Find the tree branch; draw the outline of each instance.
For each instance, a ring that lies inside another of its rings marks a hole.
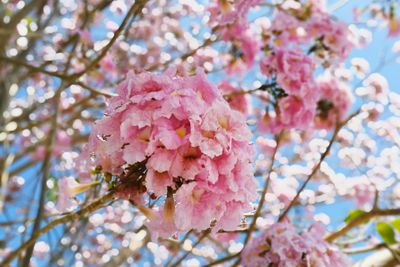
[[[77,219],[82,216],[86,215],[102,207],[104,203],[105,203],[113,198],[114,192],[112,191],[97,199],[83,208],[77,211],[63,216],[59,218],[54,220],[33,234],[32,237],[15,250],[10,253],[3,261],[0,265],[2,266],[6,266],[12,262],[13,260],[30,246],[35,243],[37,239],[57,226]]]
[[[33,236],[40,227],[41,221],[42,221],[45,203],[47,187],[47,182],[50,172],[50,166],[53,149],[56,141],[57,123],[60,110],[59,104],[60,102],[60,94],[64,87],[64,82],[57,91],[55,101],[53,101],[54,107],[55,112],[52,118],[51,124],[51,128],[49,133],[49,137],[47,140],[46,152],[42,167],[42,177],[40,189],[39,203],[33,227],[31,236]],[[28,247],[25,255],[22,261],[22,266],[29,266],[31,256],[32,256],[34,246],[34,242],[30,247]]]
[[[337,231],[330,234],[325,237],[325,241],[331,242],[350,231],[351,229],[364,223],[370,220],[375,217],[380,217],[396,215],[400,215],[400,208],[396,208],[398,209],[378,209],[372,210],[369,212],[365,213],[353,220],[348,223]]]
[[[251,224],[250,224],[244,243],[244,247],[247,244],[251,237],[252,233],[254,230],[256,226],[256,222],[258,217],[260,216],[263,205],[265,201],[266,194],[268,190],[270,182],[270,179],[273,168],[274,162],[275,162],[276,154],[278,150],[280,142],[282,136],[282,132],[275,138],[276,142],[276,145],[273,151],[268,169],[269,169],[266,180],[263,190],[261,194],[261,197],[259,202],[255,213]]]
[[[329,142],[329,144],[323,153],[321,154],[320,159],[317,164],[316,164],[307,178],[301,186],[297,193],[293,199],[288,206],[279,217],[278,222],[282,221],[286,216],[290,210],[294,205],[294,204],[298,199],[301,193],[317,172],[319,170],[320,166],[325,159],[329,153],[332,146],[335,141],[338,134],[341,129],[353,118],[360,113],[360,110],[358,110],[352,114],[345,120],[337,125],[333,134]]]
[[[386,248],[387,249],[380,248],[382,249],[357,262],[352,266],[355,267],[389,267],[398,266],[399,262],[398,261],[394,256],[393,253],[399,253],[399,245],[389,246],[385,244],[384,248]]]
[[[211,229],[208,229],[203,232],[203,233],[199,238],[193,245],[191,249],[191,250],[188,251],[182,256],[173,264],[172,263],[171,267],[175,267],[179,266],[179,265],[192,251],[197,245],[201,243],[201,242],[211,231]]]
[[[114,32],[113,36],[97,57],[83,70],[82,71],[75,74],[71,75],[71,77],[78,78],[89,71],[97,65],[104,57],[115,42],[117,39],[125,29],[125,27],[131,19],[132,18],[134,18],[141,12],[145,5],[149,0],[136,0],[129,10],[118,29]]]
[[[204,267],[209,267],[217,265],[236,258],[241,255],[239,254],[241,253],[237,253],[235,254],[229,255],[225,257],[215,260],[215,261],[203,266]]]

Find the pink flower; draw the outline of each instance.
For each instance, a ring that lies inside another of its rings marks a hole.
[[[354,187],[354,196],[357,207],[362,208],[371,207],[372,204],[375,197],[375,191],[373,186],[369,184],[362,183],[360,184],[356,184]]]
[[[178,231],[173,221],[171,221],[165,218],[164,215],[163,209],[159,209],[161,210],[155,211],[153,213],[154,218],[149,218],[148,222],[146,222],[146,226],[150,229],[151,229],[151,234],[152,240],[156,240],[160,237],[167,238],[177,233]]]
[[[395,37],[399,35],[400,33],[400,18],[390,18],[388,22],[389,26],[389,30],[388,35],[390,37]]]
[[[266,113],[263,118],[259,123],[259,127],[261,131],[271,132],[275,134],[279,133],[283,129],[297,129],[304,130],[311,125],[314,117],[315,116],[316,102],[308,100],[307,97],[302,98],[295,96],[287,96],[278,100],[277,113]]]
[[[334,19],[328,14],[325,8],[325,1],[310,1],[301,6],[288,8],[284,11],[277,11],[271,24],[272,42],[273,47],[292,47],[299,48],[312,41],[312,50],[318,58],[322,58],[325,62],[330,62],[336,59],[343,61],[348,55],[353,46],[350,40],[350,32],[345,23]]]
[[[314,65],[312,59],[298,50],[285,48],[278,48],[273,54],[263,59],[261,63],[261,69],[262,73],[271,79],[276,79],[277,85],[271,91],[283,91],[283,95],[279,97],[272,95],[276,104],[273,111],[267,111],[263,119],[259,125],[261,130],[274,133],[278,133],[283,129],[306,129],[311,123],[315,113],[316,103],[319,96],[319,89],[316,85],[313,75],[314,69]]]
[[[176,195],[176,204],[175,224],[177,228],[183,231],[187,231],[193,228],[203,230],[209,228],[211,220],[217,217],[218,209],[219,207],[214,206],[212,209],[207,206],[211,203],[217,203],[218,195],[212,193],[207,190],[200,184],[196,182],[191,182],[191,183],[183,185],[178,191]]]
[[[345,60],[349,54],[353,46],[352,42],[350,40],[350,32],[348,29],[348,25],[340,21],[332,19],[327,13],[322,13],[312,17],[307,24],[307,31],[317,39],[320,38],[325,46],[326,45],[329,49],[324,52],[325,56],[327,60],[331,60],[330,57],[338,58],[341,61]]]
[[[250,131],[245,126],[243,123],[244,119],[241,113],[230,109],[226,102],[218,101],[213,105],[203,118],[199,118],[192,120],[191,129],[192,134],[190,138],[190,141],[193,146],[198,146],[203,153],[212,158],[216,156],[220,156],[223,152],[230,152],[233,140],[238,142],[242,142],[249,139],[251,135]]]
[[[248,267],[275,266],[287,267],[308,266],[315,266],[328,267],[332,266],[339,267],[350,266],[351,262],[349,258],[342,253],[334,246],[324,241],[323,236],[325,231],[321,224],[315,223],[306,231],[297,233],[293,225],[286,223],[275,223],[266,230],[263,231],[260,236],[253,237],[243,250],[241,259],[244,266]]]
[[[227,0],[219,0],[215,2],[217,2],[210,6],[209,11],[211,14],[211,21],[215,23],[211,26],[219,25],[220,26],[225,26],[230,24],[239,23],[241,21],[245,20],[250,8],[260,3],[260,0],[241,0],[235,1],[233,5]]]
[[[315,103],[306,104],[308,100],[303,100],[294,96],[289,96],[284,98],[279,101],[279,109],[281,112],[279,115],[279,123],[285,127],[292,128],[296,128],[305,129],[309,125],[312,120],[314,116],[315,110]]]
[[[278,48],[274,54],[263,59],[261,63],[261,71],[268,77],[276,75],[277,82],[281,85],[284,91],[288,94],[293,94],[299,96],[311,95],[311,93],[318,94],[316,89],[313,85],[314,81],[313,77],[314,69],[314,65],[312,59],[298,50],[284,49]],[[308,91],[312,90],[312,92]]]
[[[216,220],[214,231],[221,229],[235,229],[240,223],[243,213],[251,210],[250,203],[256,195],[256,185],[250,165],[252,156],[254,152],[250,145],[251,133],[247,127],[243,114],[232,109],[215,86],[208,82],[204,73],[200,69],[194,76],[177,76],[173,68],[160,75],[150,73],[128,74],[127,79],[118,87],[118,96],[112,97],[109,101],[105,117],[94,124],[89,140],[84,152],[86,159],[81,161],[89,168],[99,166],[102,171],[116,178],[119,197],[132,199],[136,202],[143,203],[142,196],[146,191],[152,196],[167,196],[164,207],[156,206],[153,210],[143,209],[149,218],[148,226],[152,232],[153,237],[170,235],[195,228],[201,230],[209,228],[212,221]],[[159,219],[162,212],[163,220]]]
[[[167,171],[161,172],[152,169],[148,169],[146,177],[146,186],[148,191],[151,192],[155,193],[157,195],[163,195],[167,193],[167,187],[171,187],[171,189],[174,185],[173,181],[171,177]]]
[[[231,42],[232,46],[228,59],[227,66],[226,70],[227,74],[231,75],[244,72],[251,68],[254,64],[257,54],[260,49],[260,43],[255,34],[250,31],[245,25],[239,24],[221,30],[221,33],[225,41]]]
[[[285,12],[277,11],[273,20],[271,24],[271,30],[275,35],[275,39],[273,43],[276,47],[286,47],[292,44],[301,44],[307,42],[310,38],[304,30],[305,24],[304,22],[300,21],[295,17]]]
[[[65,211],[70,210],[76,207],[77,203],[74,199],[75,196],[90,189],[98,183],[97,181],[90,183],[85,184],[81,184],[76,181],[74,177],[63,177],[65,178],[61,178],[58,182],[58,187],[59,193],[58,200],[56,206],[58,211]]]
[[[183,122],[183,121],[176,120],[172,116],[170,119],[164,118],[157,120],[157,129],[156,138],[168,149],[172,150],[177,149],[186,143],[189,137],[188,133],[190,132],[190,125],[188,121]]]
[[[256,5],[261,1],[257,0],[243,0],[237,1],[233,4],[226,0],[222,0],[212,5],[209,9],[211,14],[210,19],[210,26],[216,29],[225,41],[231,42],[232,46],[228,59],[226,71],[229,75],[245,72],[253,66],[257,54],[260,49],[260,44],[255,34],[250,31],[246,18],[248,12],[251,7]]]
[[[113,64],[113,59],[111,55],[107,54],[99,63],[101,68],[105,73],[109,73],[113,75],[112,76],[116,75],[116,67],[114,63]]]
[[[350,108],[353,100],[350,93],[350,89],[344,84],[333,77],[325,75],[327,76],[321,76],[318,80],[318,85],[321,91],[321,95],[317,103],[317,109],[315,118],[314,123],[316,128],[320,128],[331,129],[335,127],[337,122],[344,119],[346,114]]]
[[[120,148],[124,145],[120,137],[120,129],[119,121],[115,118],[106,117],[102,120],[97,121],[94,123],[92,131],[89,137],[89,142],[84,148],[84,154],[89,157],[86,163],[96,166],[101,166],[103,171],[115,174],[119,174],[121,170],[120,166],[124,163],[123,156],[123,152]],[[91,157],[96,150],[96,158]]]
[[[173,160],[170,171],[170,174],[174,177],[183,177],[187,180],[194,180],[197,175],[201,172],[201,160],[203,157],[201,151],[197,147],[195,148],[187,144],[178,149],[176,156]]]
[[[245,115],[248,113],[248,100],[246,94],[241,94],[235,95],[235,91],[236,93],[241,90],[239,90],[226,81],[219,83],[219,89],[225,94],[223,95],[228,95],[227,100],[231,108],[235,110],[239,111]]]
[[[229,231],[233,231],[237,229],[238,229],[238,222],[242,217],[243,214],[251,210],[251,206],[250,204],[237,201],[231,201],[226,204],[225,209],[225,210],[222,216],[218,221],[214,229],[215,233],[218,229],[223,229]]]

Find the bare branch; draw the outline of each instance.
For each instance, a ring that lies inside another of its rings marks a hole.
[[[8,255],[3,261],[0,265],[2,266],[6,266],[9,264],[18,256],[36,241],[40,237],[52,229],[61,224],[64,224],[75,220],[82,216],[86,215],[98,209],[102,208],[103,204],[113,199],[114,192],[110,192],[105,195],[97,199],[83,208],[75,212],[66,215],[54,220],[39,230],[33,233],[32,237],[15,250]]]
[[[337,231],[330,234],[325,237],[325,241],[331,242],[350,231],[352,229],[370,220],[375,217],[382,217],[396,215],[400,215],[400,208],[396,209],[380,209],[372,210],[369,212],[365,213],[353,220],[348,223]]]
[[[360,110],[358,110],[352,114],[345,120],[337,125],[333,134],[329,142],[329,144],[323,153],[321,154],[320,159],[306,179],[297,192],[295,196],[288,206],[279,217],[278,221],[282,221],[286,216],[290,210],[294,205],[297,201],[301,193],[306,187],[307,185],[318,171],[322,163],[329,153],[332,146],[335,141],[338,134],[342,128],[343,127],[353,118],[360,113]]]

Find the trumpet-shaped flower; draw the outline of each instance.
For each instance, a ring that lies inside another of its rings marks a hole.
[[[219,89],[207,81],[205,74],[201,70],[192,76],[178,76],[171,69],[162,74],[143,73],[135,75],[130,73],[127,78],[119,87],[117,96],[111,98],[104,118],[95,123],[84,153],[90,157],[83,161],[89,163],[87,167],[100,166],[102,171],[118,177],[120,196],[141,202],[137,198],[145,192],[166,199],[164,207],[154,207],[159,210],[146,213],[157,214],[149,217],[148,227],[154,232],[152,236],[167,236],[194,228],[202,230],[211,227],[211,222],[216,221],[214,229],[233,229],[240,224],[243,213],[252,210],[249,204],[256,196],[256,184],[250,167],[253,150],[250,144],[251,133],[247,127],[242,113],[232,109],[224,99]]]

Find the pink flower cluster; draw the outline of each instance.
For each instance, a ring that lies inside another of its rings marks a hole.
[[[217,86],[221,90],[229,104],[232,109],[239,111],[245,115],[248,113],[249,106],[249,102],[246,94],[241,94],[239,89],[238,89],[230,83],[227,81],[223,81]]]
[[[341,61],[345,60],[352,49],[353,45],[350,41],[349,37],[350,33],[348,29],[346,24],[340,21],[334,20],[327,14],[321,13],[320,15],[312,18],[309,23],[307,30],[310,34],[315,36],[316,39],[320,39],[324,46],[328,46],[322,54],[318,55],[326,60],[329,60],[329,58],[337,58]]]
[[[325,231],[322,225],[316,222],[307,230],[297,234],[295,227],[288,223],[276,223],[271,226],[259,236],[252,238],[242,252],[241,256],[243,265],[249,267],[262,267],[266,266],[287,267],[315,266],[322,267],[344,267],[351,266],[351,260],[346,256],[336,247],[323,240]]]
[[[129,73],[127,78],[119,87],[117,96],[111,98],[104,118],[95,122],[86,149],[86,155],[93,154],[93,166],[101,166],[102,170],[116,176],[125,177],[121,182],[132,186],[125,186],[123,196],[137,200],[146,190],[150,195],[167,196],[164,207],[157,207],[152,210],[142,208],[150,219],[149,227],[154,231],[155,235],[167,236],[194,228],[202,230],[209,228],[212,221],[216,221],[214,229],[234,230],[240,222],[243,214],[251,209],[249,204],[256,196],[256,184],[250,164],[254,149],[249,143],[252,134],[247,127],[244,116],[239,112],[231,109],[216,87],[208,82],[203,72],[198,70],[195,76],[177,76],[172,68],[160,75],[145,72],[140,74]],[[133,174],[132,166],[143,166],[143,176]]]
[[[350,34],[346,24],[340,21],[333,19],[325,10],[321,1],[309,1],[304,5],[277,12],[271,24],[271,31],[274,35],[273,43],[275,46],[282,47],[298,46],[307,43],[312,40],[314,43],[312,50],[318,57],[324,60],[329,61],[336,58],[342,61],[347,57],[350,51],[353,46],[349,38]]]
[[[324,75],[315,80],[313,74],[315,66],[313,60],[309,56],[305,55],[298,49],[282,48],[277,48],[275,52],[263,59],[260,66],[262,73],[272,81],[276,81],[277,84],[273,88],[271,93],[273,97],[274,109],[267,111],[259,124],[260,130],[274,133],[278,133],[283,129],[299,129],[303,130],[312,127],[319,129],[331,129],[335,127],[337,122],[344,119],[346,114],[350,108],[352,103],[352,97],[350,93],[350,89],[342,82],[331,75]]]
[[[338,120],[343,120],[346,114],[350,108],[353,100],[350,90],[344,83],[329,75],[324,75],[317,79],[318,86],[320,90],[320,97],[317,104],[317,112],[315,117],[314,124],[316,128],[320,128],[331,129],[335,127]]]
[[[267,124],[263,126],[270,132],[277,133],[282,129],[287,129],[294,128],[303,129],[308,128],[315,115],[316,105],[319,95],[319,91],[313,76],[314,66],[312,59],[304,54],[299,50],[291,49],[278,48],[275,53],[263,59],[261,63],[261,70],[263,74],[270,78],[275,78],[280,87],[279,90],[283,90],[286,95],[277,99],[277,107],[274,114],[272,111],[266,113],[263,122]]]
[[[304,22],[300,22],[296,17],[283,11],[277,11],[272,21],[269,29],[265,29],[273,34],[273,45],[278,47],[282,47],[289,46],[295,44],[303,44],[307,42],[310,38],[305,31],[303,26]]]
[[[251,68],[254,64],[256,56],[260,49],[260,42],[250,30],[246,17],[251,7],[257,5],[261,0],[239,0],[232,4],[225,0],[221,0],[214,4],[209,8],[210,16],[210,26],[214,28],[224,40],[231,43],[231,51],[227,61],[226,72],[230,75],[242,73]]]
[[[259,4],[262,0],[239,0],[232,3],[228,0],[218,0],[209,7],[209,11],[211,14],[212,20],[219,26],[224,26],[234,24],[238,24],[246,20],[246,17],[251,7]]]

